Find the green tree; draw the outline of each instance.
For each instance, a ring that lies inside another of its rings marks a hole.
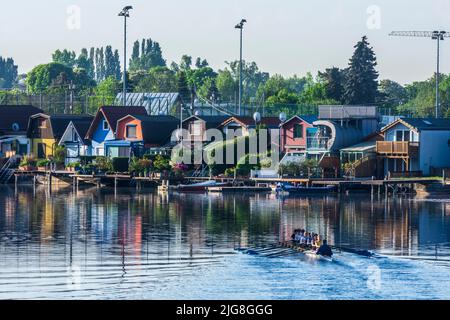
[[[188,82],[185,71],[179,71],[177,75],[177,92],[179,93],[181,101],[185,104],[189,104],[191,96],[191,91],[189,87]]]
[[[378,95],[378,72],[374,69],[377,66],[376,57],[373,49],[368,42],[366,36],[363,36],[361,40],[355,46],[355,51],[350,61],[346,78],[344,99],[347,104],[370,104],[375,103]]]
[[[186,71],[191,70],[192,62],[192,57],[187,55],[183,55],[180,62],[179,67],[181,70]]]
[[[379,100],[380,105],[385,108],[396,108],[401,105],[407,102],[408,98],[408,93],[407,89],[400,84],[396,82],[391,80],[386,79],[380,81],[379,88],[380,95]]]
[[[150,39],[143,39],[140,46],[138,41],[134,42],[132,54],[130,61],[130,72],[142,70],[148,70],[155,67],[166,67],[166,62],[163,57],[161,48],[158,42],[154,41]],[[139,46],[141,50],[139,51]]]
[[[18,71],[17,73],[18,66],[14,64],[14,60],[11,58],[7,58],[5,59],[0,56],[0,88],[12,88],[16,81],[18,76]]]
[[[150,69],[146,75],[138,82],[135,88],[135,92],[173,92],[177,90],[177,81],[175,73],[167,67],[155,67]]]
[[[332,67],[325,70],[325,72],[319,72],[319,76],[323,81],[325,86],[326,96],[330,99],[332,99],[340,103],[344,103],[344,95],[345,75],[344,71],[336,67]]]
[[[231,72],[227,69],[223,70],[219,70],[216,78],[216,82],[218,90],[223,101],[230,102],[235,100],[235,96],[237,91],[237,84],[235,80],[233,78]]]
[[[76,54],[74,51],[70,51],[66,49],[62,50],[61,52],[58,48],[52,55],[52,61],[58,63],[62,64],[70,68],[73,68],[76,64],[77,63]]]
[[[196,62],[195,64],[196,68],[201,68],[208,67],[209,65],[209,64],[206,59],[203,59],[203,60],[199,57],[197,57]]]
[[[45,91],[53,84],[53,85],[68,81],[73,80],[73,73],[72,68],[66,66],[60,63],[53,62],[46,64],[42,64],[35,67],[28,73],[26,82],[28,91],[32,93],[39,93]]]

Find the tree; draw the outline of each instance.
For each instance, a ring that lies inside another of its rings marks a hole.
[[[324,82],[326,94],[327,98],[332,99],[340,103],[343,103],[344,99],[345,72],[336,67],[332,67],[325,70],[325,72],[319,72],[319,76],[322,80]]]
[[[179,67],[181,70],[186,71],[191,70],[192,62],[192,57],[187,55],[183,55],[180,62]]]
[[[187,74],[183,71],[179,71],[177,75],[177,90],[180,96],[181,101],[185,104],[187,104],[190,100],[191,93],[186,75]]]
[[[255,62],[247,63],[243,60],[243,103],[249,103],[251,98],[255,98],[257,96],[257,92],[260,85],[265,83],[269,78],[269,74],[265,72],[261,72]],[[239,78],[239,60],[231,62],[225,62],[229,66],[233,77],[237,81]]]
[[[166,62],[163,58],[162,54],[162,50],[158,42],[154,41],[150,39],[143,39],[140,46],[138,41],[134,42],[132,54],[130,61],[130,72],[134,72],[140,70],[148,70],[155,67],[166,67]],[[139,51],[139,46],[141,50]]]
[[[177,81],[175,73],[171,70],[166,67],[160,67],[155,67],[149,70],[147,74],[136,84],[135,91],[140,92],[173,92],[177,90]]]
[[[408,98],[408,93],[407,89],[400,84],[396,82],[391,80],[387,79],[380,81],[379,88],[379,102],[383,108],[396,108],[401,105],[407,102]]]
[[[39,65],[33,68],[28,74],[26,83],[28,91],[32,93],[39,93],[47,90],[52,84],[61,85],[62,82],[73,80],[73,73],[72,68],[60,63],[52,62],[53,63],[43,64]]]
[[[76,55],[74,51],[70,51],[66,49],[62,50],[64,51],[57,50],[52,54],[52,58],[53,62],[59,63],[64,65],[70,68],[72,68],[76,65],[77,61],[76,59]]]
[[[363,36],[361,41],[360,41],[354,46],[355,52],[350,60],[346,80],[344,98],[346,104],[370,104],[375,103],[378,95],[378,72],[374,69],[377,66],[376,57],[372,47],[370,47],[366,36]]]
[[[203,68],[209,66],[209,64],[206,59],[203,59],[203,60],[199,57],[197,57],[196,62],[195,64],[196,68]]]
[[[235,96],[237,91],[237,84],[235,80],[233,78],[231,72],[227,69],[223,70],[219,70],[216,80],[217,87],[221,97],[222,97],[222,100],[229,102],[235,100]]]
[[[17,71],[18,67],[14,62],[15,61],[11,58],[7,58],[5,59],[0,56],[0,88],[12,88],[12,87],[15,83],[17,79],[18,73]]]

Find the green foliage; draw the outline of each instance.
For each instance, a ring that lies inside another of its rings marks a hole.
[[[66,155],[66,148],[63,146],[57,146],[53,154],[53,160],[57,165],[61,165],[65,163]]]
[[[142,70],[146,71],[156,67],[165,67],[167,62],[163,59],[161,47],[160,47],[159,43],[150,39],[143,39],[140,45],[139,41],[135,41],[133,48],[132,56],[130,60],[130,72]]]
[[[366,35],[355,46],[355,51],[350,61],[346,77],[344,99],[347,104],[368,104],[375,103],[378,95],[378,72],[374,69],[377,65],[375,53],[368,43]]]
[[[142,76],[137,82],[134,89],[135,92],[171,92],[176,91],[178,86],[175,72],[164,66],[164,67],[159,66],[150,69],[147,74],[142,75]]]
[[[43,167],[47,166],[50,162],[49,160],[45,159],[38,159],[36,162],[36,166],[39,167]]]
[[[283,176],[285,175],[293,177],[310,177],[313,172],[318,168],[318,163],[316,160],[312,159],[308,159],[302,162],[289,162],[284,164],[280,164],[278,170],[278,174],[282,175]]]
[[[29,92],[34,93],[39,93],[47,90],[57,79],[59,76],[60,78],[64,75],[68,80],[73,79],[73,73],[72,69],[60,63],[53,62],[46,64],[42,64],[35,67],[28,73],[27,80],[27,88]]]
[[[345,75],[345,71],[335,67],[331,68],[327,68],[324,72],[319,72],[319,76],[322,80],[324,84],[326,97],[329,99],[335,100],[339,103],[344,103],[344,95]]]
[[[66,49],[62,51],[58,49],[52,55],[52,61],[56,63],[62,64],[71,69],[76,66],[77,61],[76,60],[76,54],[74,51],[70,51]]]
[[[26,155],[21,159],[19,166],[23,167],[28,166],[35,166],[36,162],[36,161],[32,156]]]
[[[7,58],[5,59],[0,56],[0,88],[5,88],[9,89],[13,87],[13,86],[16,82],[18,74],[17,73],[18,66],[16,65],[15,64],[13,59],[11,58]]]
[[[160,172],[164,170],[168,170],[171,168],[170,161],[170,157],[161,155],[157,154],[159,155],[156,155],[153,161],[153,166],[155,169],[156,170]]]
[[[186,73],[185,71],[179,71],[177,74],[177,92],[179,93],[181,101],[185,104],[189,103],[191,99],[191,92],[189,87],[187,78]]]
[[[229,70],[225,69],[226,70],[219,70],[216,79],[217,88],[220,94],[220,95],[224,101],[233,101],[237,97],[236,96],[238,85],[234,78]]]
[[[109,157],[99,156],[97,157],[96,157],[93,163],[99,170],[106,172],[110,172],[113,170],[112,161]]]
[[[69,168],[77,168],[81,167],[81,163],[79,162],[71,162],[67,164],[66,167]]]

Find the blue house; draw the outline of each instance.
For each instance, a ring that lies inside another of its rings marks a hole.
[[[146,109],[143,107],[131,106],[133,107],[113,106],[104,106],[99,109],[86,134],[86,139],[91,140],[92,155],[97,156],[106,156],[105,143],[116,141],[116,129],[118,120],[128,115],[147,115]]]
[[[432,174],[433,169],[450,168],[450,119],[418,118],[403,118],[395,121],[382,128],[381,132],[384,136],[384,141],[377,141],[376,150],[378,157],[383,159],[385,176],[389,172],[420,172],[426,175]]]

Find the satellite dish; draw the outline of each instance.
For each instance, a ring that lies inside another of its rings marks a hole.
[[[20,129],[20,125],[17,123],[13,123],[12,125],[12,129],[14,132],[18,132]]]
[[[194,114],[196,116],[201,116],[202,115],[202,111],[200,110],[196,110]]]
[[[253,118],[255,122],[260,122],[261,120],[261,116],[259,112],[256,112],[253,114]]]
[[[285,113],[283,112],[282,111],[279,115],[279,119],[281,122],[285,122],[287,117]]]

